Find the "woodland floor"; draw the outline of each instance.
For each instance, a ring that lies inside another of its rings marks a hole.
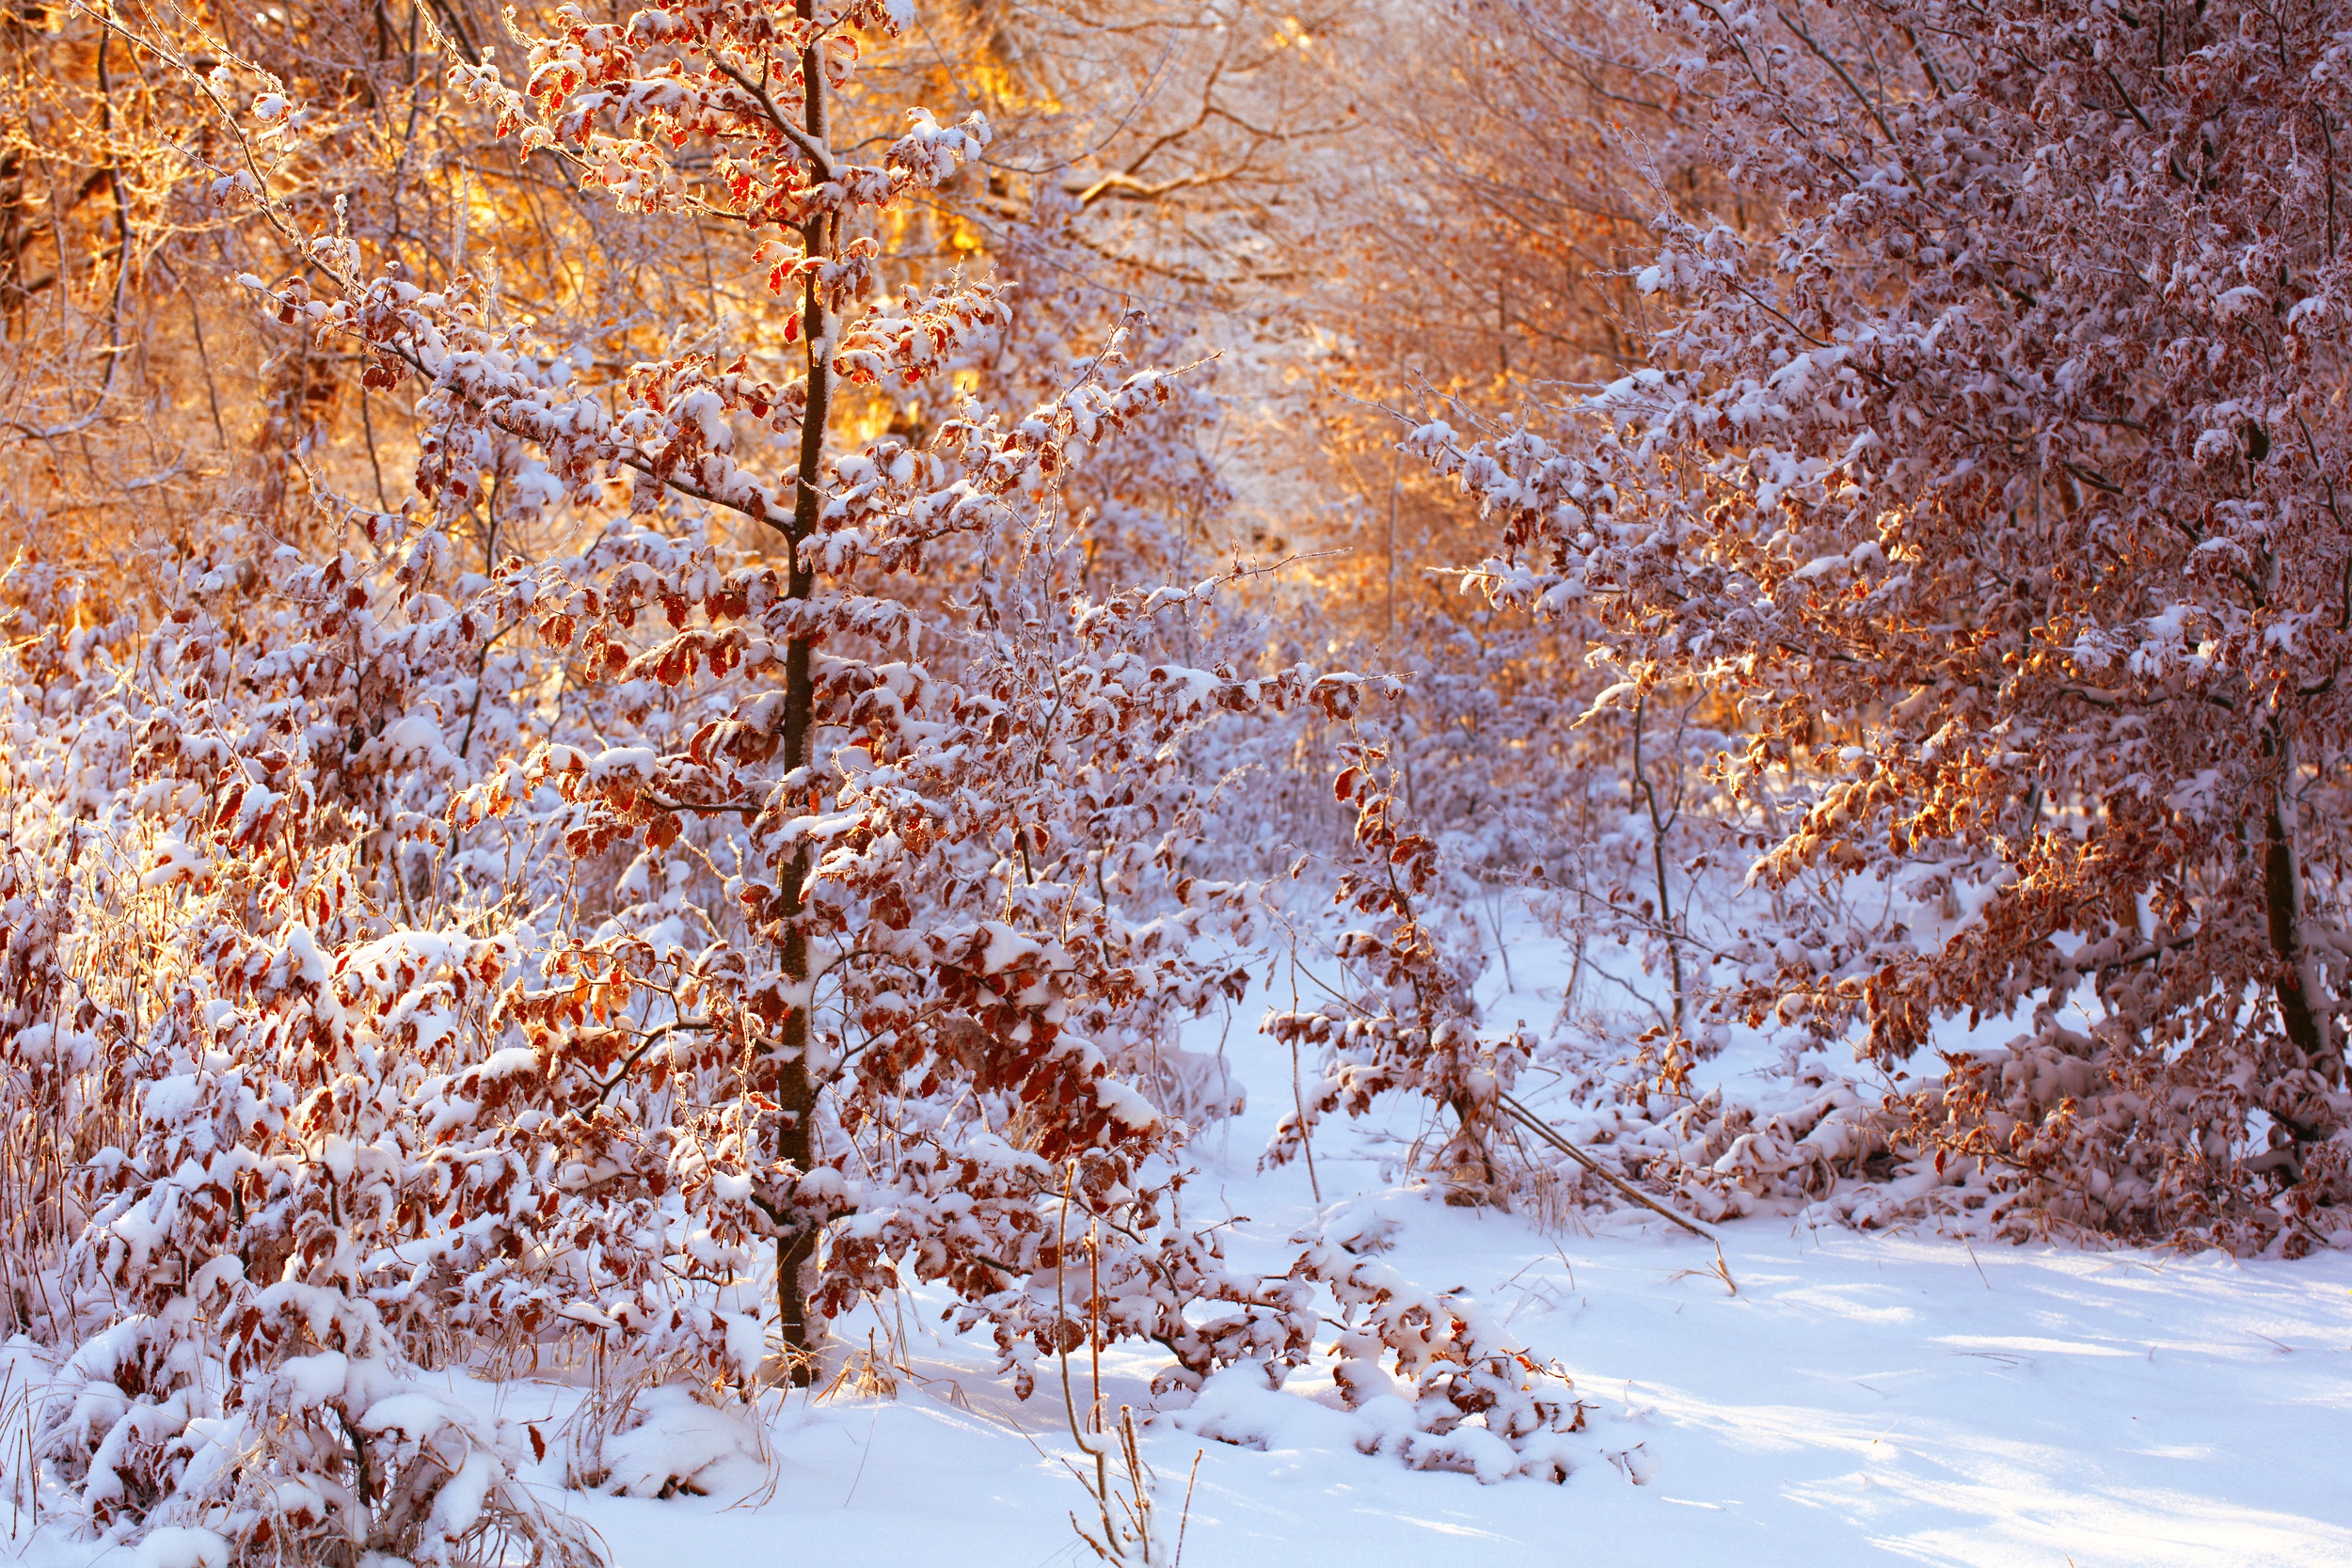
[[[1413,1127],[1334,1126],[1317,1140],[1317,1171],[1327,1200],[1375,1203],[1400,1225],[1389,1262],[1417,1283],[1479,1294],[1534,1354],[1562,1362],[1592,1409],[1581,1468],[1563,1485],[1414,1471],[1354,1450],[1350,1420],[1303,1377],[1275,1395],[1229,1374],[1186,1412],[1153,1418],[1144,1442],[1172,1523],[1199,1452],[1182,1560],[1190,1568],[1560,1563],[1831,1567],[1885,1562],[2063,1568],[2352,1564],[2352,1493],[2342,1441],[2352,1424],[2352,1256],[2330,1254],[2291,1263],[1855,1232],[1760,1215],[1723,1227],[1733,1295],[1715,1274],[1712,1249],[1654,1222],[1613,1214],[1549,1232],[1515,1216],[1448,1208],[1383,1180]],[[1088,1501],[1063,1463],[1073,1448],[1051,1384],[1025,1405],[992,1373],[987,1344],[935,1333],[939,1300],[916,1291],[895,1323],[909,1371],[893,1398],[794,1396],[772,1412],[764,1433],[691,1406],[677,1410],[647,1463],[699,1465],[708,1495],[659,1500],[574,1494],[570,1504],[605,1537],[618,1568],[951,1561],[961,1568],[1035,1568],[1090,1561],[1068,1518]],[[1254,1160],[1289,1097],[1289,1059],[1250,1029],[1266,1000],[1256,993],[1235,1007],[1223,1049],[1250,1095],[1246,1113],[1203,1139],[1204,1179],[1238,1214],[1233,1253],[1266,1259],[1317,1212],[1303,1165],[1259,1174]],[[512,1418],[562,1419],[577,1390],[518,1381],[473,1391]],[[36,1568],[138,1562],[41,1533],[17,1546]],[[1153,1358],[1122,1354],[1104,1363],[1108,1398],[1144,1405]],[[1529,1011],[1543,1003],[1542,965],[1531,953],[1518,966]],[[1255,1432],[1262,1449],[1188,1434],[1212,1418],[1219,1430]],[[838,1324],[843,1340],[864,1344],[869,1323]],[[1209,1020],[1194,1046],[1215,1048],[1223,1021]]]

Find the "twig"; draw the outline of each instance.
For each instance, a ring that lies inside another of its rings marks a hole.
[[[1181,1568],[1182,1557],[1189,1521],[1189,1513],[1202,1451],[1197,1449],[1189,1474],[1183,1511],[1180,1520],[1179,1533],[1171,1568]]]
[[[1710,1230],[1645,1195],[1606,1168],[1506,1094],[1497,1097],[1503,1110],[1525,1127],[1606,1181],[1624,1196],[1664,1217],[1689,1232],[1717,1245],[1720,1258],[1720,1241]]]

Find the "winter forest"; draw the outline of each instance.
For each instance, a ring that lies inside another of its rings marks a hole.
[[[2352,1563],[2352,3],[2323,0],[8,0],[0,38],[0,1557],[44,1568],[660,1568],[672,1563],[2167,1565]]]

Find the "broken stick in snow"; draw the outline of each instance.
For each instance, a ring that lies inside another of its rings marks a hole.
[[[1719,1267],[1723,1262],[1720,1240],[1708,1228],[1647,1196],[1601,1164],[1507,1094],[1499,1096],[1499,1103],[1508,1115],[1553,1147],[1565,1153],[1629,1198],[1717,1246]],[[1721,1267],[1726,1285],[1731,1284],[1727,1266]]]

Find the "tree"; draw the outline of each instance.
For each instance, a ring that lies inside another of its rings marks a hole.
[[[1132,1086],[1172,1022],[1232,989],[1239,964],[1210,939],[1242,920],[1240,889],[1191,878],[1181,863],[1215,784],[1182,767],[1183,736],[1230,709],[1278,711],[1318,686],[1302,671],[1255,680],[1143,657],[1141,641],[1216,588],[1087,590],[1061,477],[1169,400],[1165,372],[1124,372],[1116,333],[1020,419],[959,408],[921,444],[890,433],[835,445],[841,404],[955,377],[1004,325],[1001,285],[955,278],[872,304],[882,246],[860,224],[948,177],[988,133],[913,115],[880,166],[834,151],[828,100],[887,10],[648,12],[542,41],[528,98],[455,46],[453,76],[592,192],[723,222],[791,307],[726,358],[704,349],[714,322],[612,373],[467,271],[425,280],[338,226],[306,233],[275,185],[269,142],[314,121],[266,76],[216,194],[254,203],[304,263],[259,293],[322,354],[358,354],[371,392],[417,388],[416,510],[355,506],[314,477],[301,516],[325,559],[265,541],[281,506],[209,524],[163,584],[168,614],[75,627],[46,572],[12,584],[9,931],[4,949],[11,1081],[66,1129],[57,1198],[90,1220],[28,1255],[15,1308],[72,1357],[40,1439],[98,1531],[208,1530],[250,1554],[580,1557],[591,1548],[512,1484],[518,1438],[412,1392],[421,1363],[581,1350],[713,1391],[812,1372],[822,1320],[900,1277],[944,1278],[1020,1370],[1084,1338],[1061,1302],[1069,1202],[1098,1222],[1086,1332],[1162,1339],[1184,1379],[1241,1356],[1286,1365],[1312,1334],[1295,1280],[1235,1275],[1177,1209],[1176,1124]],[[773,562],[712,538],[712,511],[771,530],[784,550]],[[763,1245],[773,1255],[775,1365],[747,1280]],[[752,367],[780,346],[802,361],[781,387]],[[835,586],[855,573],[909,586],[876,597]]]
[[[1501,534],[1483,581],[1496,601],[1588,619],[1636,694],[1693,681],[1738,693],[1747,736],[1719,767],[1735,794],[1788,780],[1811,797],[1756,867],[1768,885],[1815,871],[1893,894],[1904,912],[1859,949],[1788,944],[1749,972],[1750,1019],[1867,1023],[1867,1051],[1891,1067],[1929,1045],[1941,1021],[2026,1010],[2027,1032],[2002,1051],[1949,1053],[1945,1076],[1906,1101],[1915,1133],[1947,1158],[1989,1164],[2033,1212],[2117,1231],[2302,1248],[2345,1198],[2341,813],[2348,712],[2338,678],[2352,632],[2352,547],[2336,494],[2347,439],[2334,319],[2345,308],[2332,135],[2346,108],[2331,70],[2335,7],[2152,6],[2126,10],[2016,4],[1853,4],[1756,11],[1661,6],[1685,87],[1710,99],[1714,157],[1765,214],[1746,229],[1659,207],[1657,257],[1635,283],[1673,307],[1640,368],[1549,420],[1474,446],[1433,423],[1411,444],[1482,501]]]

